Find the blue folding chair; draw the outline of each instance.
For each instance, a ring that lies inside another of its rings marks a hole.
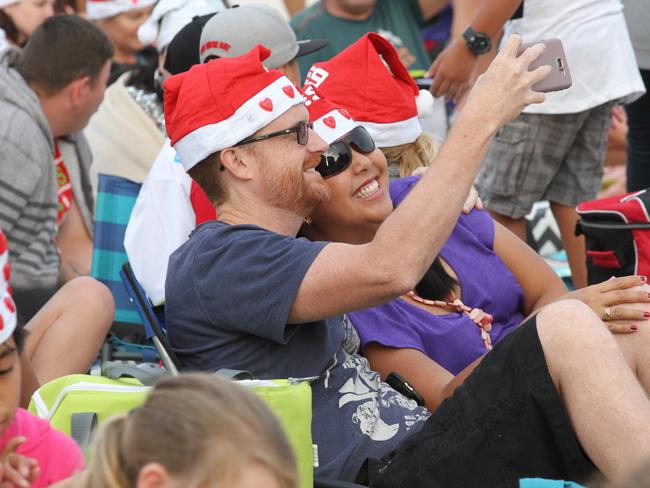
[[[166,369],[173,375],[179,374],[181,370],[181,365],[177,358],[168,341],[164,319],[164,311],[161,306],[154,308],[134,274],[130,265],[127,261],[122,267],[119,273],[127,293],[142,321],[147,336],[154,344]],[[315,478],[313,488],[363,488],[362,485],[341,481],[326,480]],[[216,373],[234,380],[250,378],[250,372],[222,369]]]
[[[112,292],[116,307],[114,321],[129,324],[140,324],[141,320],[129,298],[121,282],[119,275],[120,268],[128,259],[124,246],[124,235],[132,210],[137,198],[141,185],[128,179],[112,175],[99,174],[97,204],[95,214],[95,229],[93,243],[93,252],[91,272],[91,276],[105,284]]]
[[[146,337],[153,343],[162,361],[165,368],[173,375],[177,375],[181,370],[181,365],[174,352],[168,342],[164,319],[164,311],[161,306],[156,310],[147,296],[145,292],[137,280],[129,263],[125,262],[121,268],[119,274],[127,294],[131,302],[140,318],[145,330]]]

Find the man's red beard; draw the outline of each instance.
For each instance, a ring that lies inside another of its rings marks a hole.
[[[302,168],[280,168],[269,165],[262,166],[265,189],[268,201],[272,205],[292,212],[302,217],[308,216],[316,206],[329,200],[330,194],[328,187],[321,177],[312,177],[308,182],[303,171],[305,167],[314,167],[320,160],[320,155],[314,155],[304,163]]]

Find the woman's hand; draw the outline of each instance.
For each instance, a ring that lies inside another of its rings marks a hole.
[[[16,451],[19,446],[27,440],[24,436],[11,438],[0,456],[0,488],[27,487],[31,486],[36,480],[41,472],[37,460],[20,455]]]
[[[472,186],[466,199],[463,205],[463,209],[462,210],[464,214],[468,214],[474,209],[481,210],[484,208],[483,203],[478,193],[478,192],[474,186]]]
[[[647,280],[644,276],[627,276],[629,277],[614,278],[599,284],[586,287],[566,294],[564,298],[578,299],[586,304],[601,318],[612,333],[631,333],[637,330],[639,321],[644,321],[650,318],[650,307],[646,307],[645,311],[640,309],[640,304],[650,303],[650,287],[644,286],[641,290],[640,285],[645,285]],[[629,304],[636,304],[636,307],[630,307]]]

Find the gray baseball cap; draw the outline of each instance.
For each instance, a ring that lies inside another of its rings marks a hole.
[[[203,64],[209,56],[233,58],[244,54],[257,45],[261,44],[273,51],[270,57],[263,62],[267,68],[277,68],[300,56],[314,52],[322,48],[329,42],[325,39],[307,40],[298,41],[294,32],[287,22],[277,10],[265,5],[252,4],[243,6],[234,6],[219,13],[208,21],[202,31],[200,42],[200,59]]]

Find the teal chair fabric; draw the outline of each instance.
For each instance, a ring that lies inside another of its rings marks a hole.
[[[573,482],[561,480],[553,480],[538,478],[525,478],[519,480],[519,488],[584,488],[583,486]]]
[[[95,230],[93,242],[93,252],[91,272],[91,276],[95,278],[108,286],[114,296],[116,308],[114,321],[129,324],[140,324],[141,320],[126,291],[121,280],[119,273],[123,264],[128,261],[124,246],[124,236],[130,215],[137,198],[141,185],[125,178],[111,175],[99,174],[97,202],[95,214]]]

